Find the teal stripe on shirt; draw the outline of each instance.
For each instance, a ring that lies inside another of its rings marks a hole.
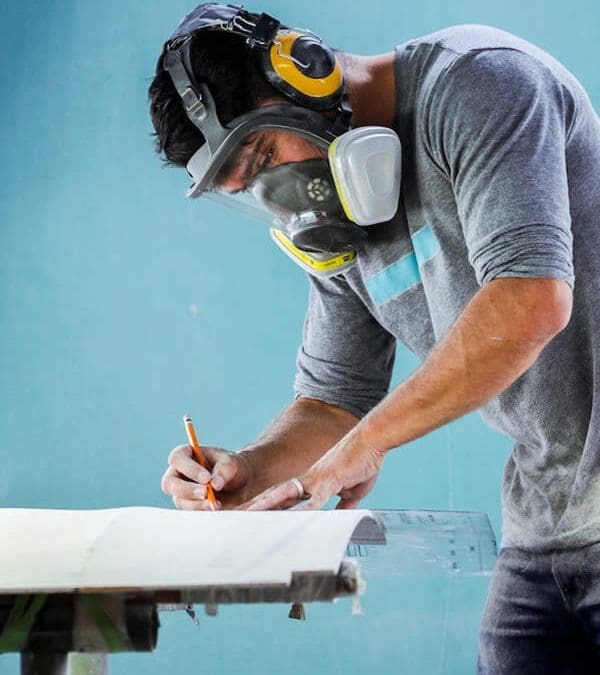
[[[382,270],[368,279],[366,282],[367,289],[376,304],[382,304],[420,282],[420,276],[417,263],[417,259],[414,253],[410,253]]]
[[[428,225],[419,230],[412,238],[413,247],[419,266],[421,266],[426,262],[434,257],[440,250],[440,245],[430,225]]]
[[[419,267],[439,253],[440,247],[431,227],[427,225],[412,237],[414,252],[406,255],[374,275],[365,282],[369,292],[376,304],[382,304],[419,283],[421,279]]]

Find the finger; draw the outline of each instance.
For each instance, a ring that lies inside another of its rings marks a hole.
[[[342,501],[347,501],[351,502],[355,505],[359,503],[373,488],[377,479],[377,475],[365,481],[357,484],[352,487],[344,488],[338,492],[338,495]],[[346,507],[350,509],[354,507]]]
[[[322,508],[326,503],[331,495],[327,493],[323,492],[320,494],[314,494],[307,500],[299,504],[294,510],[317,510]]]
[[[304,488],[306,501],[299,505],[298,509],[316,510],[322,508],[327,502],[340,488],[331,477],[319,470],[313,468],[299,478]]]
[[[338,510],[352,509],[357,508],[362,498],[350,498],[348,499],[342,498],[338,503],[335,508]]]
[[[202,483],[207,483],[210,479],[210,471],[202,467],[198,463],[193,457],[193,450],[189,444],[184,446],[178,446],[172,450],[169,456],[169,465],[186,477],[194,481]]]
[[[240,509],[252,511],[278,509],[288,502],[294,503],[300,501],[297,486],[289,480],[270,488],[239,507]]]
[[[356,487],[340,491],[337,495],[340,499],[340,503],[346,503],[357,504],[368,494],[369,490],[367,489],[362,489],[362,486],[356,486]],[[340,507],[341,508],[353,508],[351,507]]]
[[[182,476],[170,466],[165,473],[161,481],[161,488],[164,493],[186,499],[205,499],[207,490],[206,485],[192,482]]]
[[[184,499],[174,496],[173,498],[173,502],[177,509],[189,511],[211,511],[215,510],[208,500],[192,500]],[[222,506],[221,502],[217,500],[216,505],[216,510],[220,510]]]

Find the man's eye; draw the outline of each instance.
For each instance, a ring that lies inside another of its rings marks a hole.
[[[269,166],[270,165],[273,158],[274,150],[273,148],[270,148],[268,152],[266,154],[261,164],[261,168],[265,168]]]

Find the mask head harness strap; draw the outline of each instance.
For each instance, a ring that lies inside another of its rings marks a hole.
[[[223,29],[246,38],[246,44],[255,51],[258,67],[267,81],[278,91],[296,103],[314,110],[321,111],[333,109],[341,104],[344,93],[344,83],[341,67],[333,51],[314,32],[298,29],[290,30],[273,17],[265,13],[257,17],[244,10],[242,6],[214,3],[205,3],[200,5],[184,18],[166,45],[167,52],[180,52],[189,80],[194,81],[189,46],[190,33],[202,29]],[[174,59],[165,57],[164,67],[170,73],[187,109],[200,110],[201,97],[193,98],[193,89],[189,93]],[[180,82],[181,92],[177,84],[176,79]],[[181,49],[186,44],[188,49]]]
[[[218,145],[222,134],[222,127],[218,118],[215,104],[209,89],[205,84],[196,84],[190,60],[190,47],[191,37],[188,36],[178,44],[176,48],[169,49],[166,53],[163,62],[165,70],[167,70],[180,97],[187,115],[190,120],[204,135],[208,145],[212,148]]]

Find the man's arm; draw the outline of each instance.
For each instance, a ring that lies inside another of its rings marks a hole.
[[[411,441],[481,406],[502,392],[531,366],[546,344],[567,325],[571,314],[572,294],[570,287],[560,279],[500,278],[489,283],[473,297],[449,333],[437,346],[420,368],[367,415],[356,432],[366,445],[384,451]]]
[[[386,449],[413,439],[488,402],[515,381],[535,360],[542,349],[568,322],[571,311],[571,288],[574,278],[569,191],[565,151],[571,116],[570,97],[551,70],[535,58],[515,50],[492,49],[465,53],[438,78],[431,97],[427,120],[429,132],[422,140],[449,174],[470,262],[481,288],[464,309],[457,322],[418,371],[369,416],[362,428],[377,446]]]
[[[546,344],[567,325],[571,313],[572,293],[567,283],[556,279],[500,278],[489,283],[474,296],[448,334],[436,347],[417,371],[389,394],[301,477],[306,492],[312,495],[307,508],[320,508],[332,495],[341,494],[341,508],[353,508],[368,491],[381,467],[386,452],[411,441],[479,407],[502,392],[532,365]],[[252,509],[267,509],[279,507],[295,497],[296,489],[288,480],[260,495],[248,506]]]

